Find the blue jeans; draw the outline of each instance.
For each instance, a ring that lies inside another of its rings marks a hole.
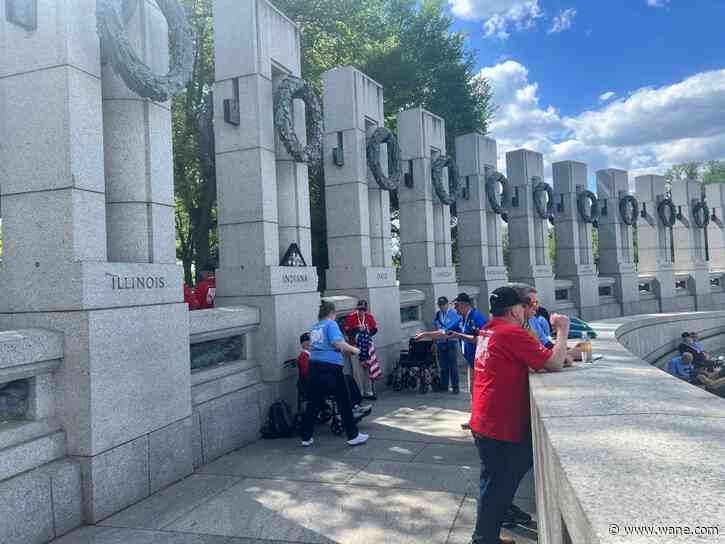
[[[533,465],[533,452],[530,434],[522,443],[507,442],[479,436],[474,437],[481,461],[480,492],[478,501],[476,525],[472,539],[472,544],[499,544],[500,529],[505,515],[512,501],[520,482]]]
[[[457,361],[457,356],[459,349],[459,343],[457,342],[443,342],[437,343],[438,362],[440,369],[441,389],[448,391],[449,379],[453,388],[458,390],[459,386],[459,375]]]

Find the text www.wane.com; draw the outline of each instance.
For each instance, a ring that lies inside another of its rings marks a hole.
[[[697,526],[696,527],[682,526],[657,526],[653,525],[631,526],[611,524],[609,528],[610,535],[615,536],[718,536],[720,533],[718,527]]]

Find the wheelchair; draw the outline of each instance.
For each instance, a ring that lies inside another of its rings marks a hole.
[[[391,384],[394,391],[399,392],[405,389],[414,389],[418,388],[419,392],[425,394],[428,390],[437,391],[440,386],[440,375],[433,340],[423,340],[417,341],[411,337],[409,341],[408,350],[401,350],[398,363],[392,374]]]

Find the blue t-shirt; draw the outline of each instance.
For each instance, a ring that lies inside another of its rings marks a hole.
[[[463,318],[461,325],[461,333],[468,335],[472,335],[474,331],[483,328],[487,321],[477,308],[473,308],[468,315]],[[469,365],[469,366],[473,367],[477,345],[475,344],[467,342],[463,342],[463,349],[464,357]]]
[[[704,344],[699,341],[695,341],[691,344],[698,353],[702,353],[705,351]]]
[[[549,324],[543,316],[535,316],[528,320],[529,325],[536,334],[542,345],[547,346],[554,343],[551,337],[551,332]]]
[[[676,377],[689,382],[691,379],[692,364],[688,365],[684,364],[682,356],[675,356],[669,363],[667,368],[667,372]]]
[[[332,320],[327,319],[319,322],[313,326],[310,332],[311,346],[310,361],[319,361],[329,363],[343,365],[343,354],[335,348],[333,344],[344,340],[343,336],[338,324]]]
[[[460,330],[461,317],[454,309],[450,308],[444,313],[439,310],[436,313],[432,321],[433,327],[440,331],[444,331],[447,332],[451,330],[456,331]],[[458,341],[458,337],[450,337],[446,338],[440,338],[435,341],[438,343],[445,343],[449,341]]]

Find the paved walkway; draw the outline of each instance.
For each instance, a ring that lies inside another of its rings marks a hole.
[[[470,435],[459,428],[468,417],[469,395],[398,393],[387,392],[374,405],[373,413],[360,427],[372,436],[368,444],[355,448],[346,447],[343,438],[332,435],[327,426],[318,426],[313,448],[301,449],[298,439],[261,441],[232,453],[198,470],[194,475],[113,516],[97,527],[85,527],[55,542],[59,544],[224,544],[323,543],[468,544],[474,525],[479,462]],[[530,544],[536,541],[534,532],[520,527],[513,536],[518,543]],[[533,501],[530,497],[515,501],[523,508],[533,512]]]

